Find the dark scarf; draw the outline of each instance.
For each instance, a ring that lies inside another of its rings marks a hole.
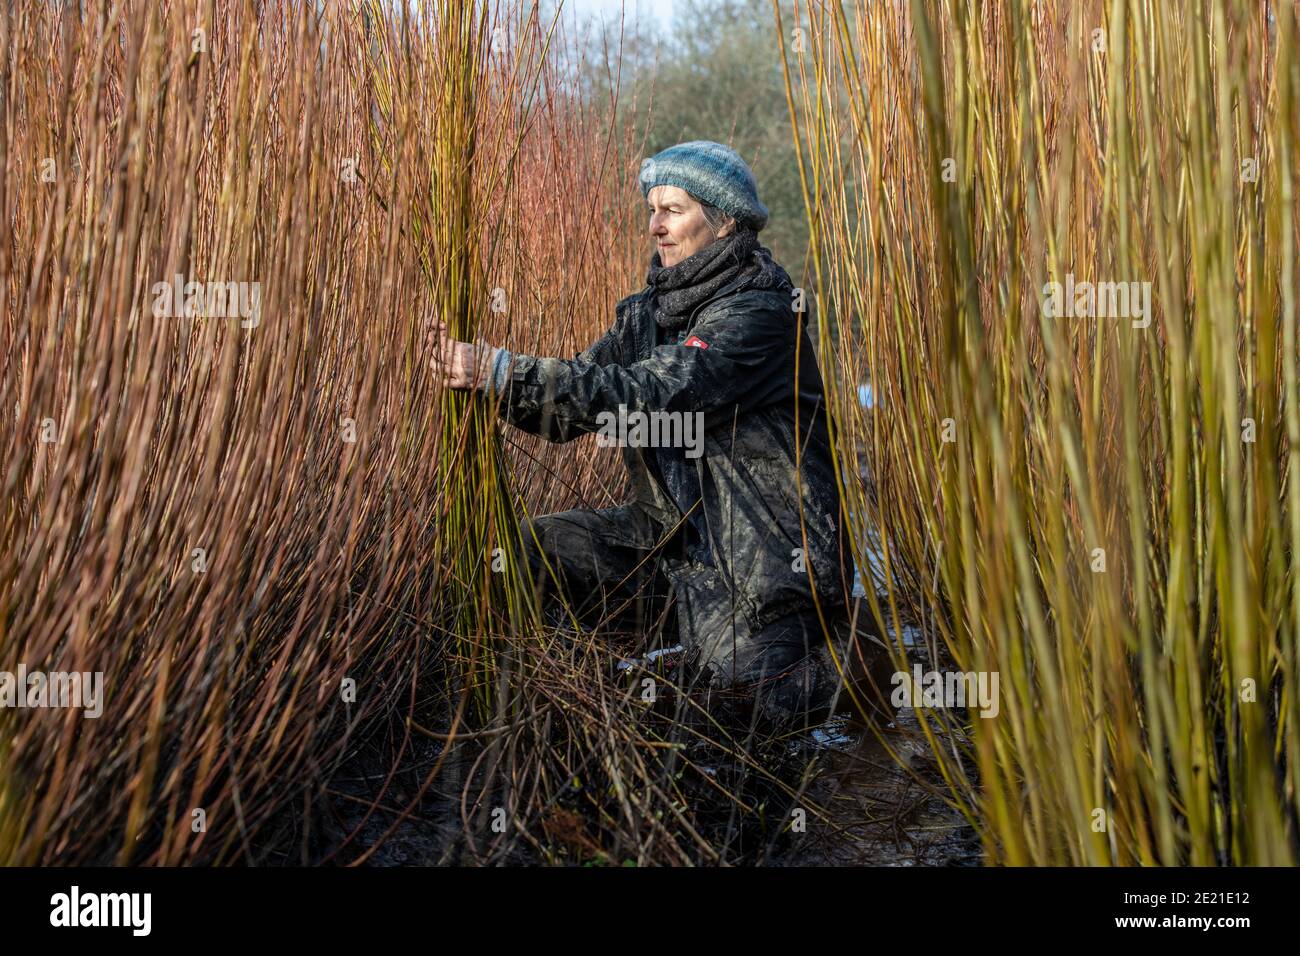
[[[677,330],[687,322],[696,307],[708,299],[722,287],[743,276],[752,276],[751,285],[758,288],[770,288],[792,284],[786,271],[772,259],[768,250],[759,244],[757,233],[748,229],[742,229],[707,246],[671,267],[663,266],[658,251],[653,254],[645,282],[652,287],[651,310],[656,322],[665,330]]]

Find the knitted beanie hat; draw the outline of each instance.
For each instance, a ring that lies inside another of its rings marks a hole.
[[[749,167],[735,151],[725,145],[710,141],[697,140],[672,146],[643,161],[639,178],[644,197],[657,185],[678,186],[703,203],[715,206],[735,218],[738,224],[759,231],[765,226],[770,211],[758,199],[755,179]]]

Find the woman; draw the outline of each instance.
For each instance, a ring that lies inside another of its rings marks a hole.
[[[640,611],[642,625],[666,589],[675,599],[679,635],[693,670],[711,687],[746,691],[761,717],[780,722],[824,719],[840,686],[838,669],[827,659],[819,608],[862,695],[862,655],[843,653],[854,569],[841,534],[843,517],[827,427],[822,382],[789,276],[757,240],[769,214],[758,198],[753,174],[737,153],[718,142],[692,141],[668,148],[644,163],[640,178],[655,246],[644,289],[618,302],[614,327],[573,360],[530,356],[449,339],[444,328],[433,366],[447,387],[481,390],[499,401],[500,416],[518,428],[560,443],[635,417],[674,416],[674,447],[645,447],[645,441],[624,443],[633,501],[602,510],[577,510],[538,518],[525,529],[526,552],[534,573],[588,618],[620,602]]]

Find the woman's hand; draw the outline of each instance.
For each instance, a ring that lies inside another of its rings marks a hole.
[[[458,341],[449,337],[445,324],[435,320],[426,340],[432,354],[430,365],[434,372],[435,380],[444,387],[459,390],[482,388],[488,380],[497,349],[481,339],[471,343]]]

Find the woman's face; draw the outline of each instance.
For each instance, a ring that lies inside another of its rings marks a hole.
[[[655,242],[662,266],[671,267],[734,230],[734,225],[729,222],[717,234],[710,228],[703,214],[703,206],[680,187],[668,185],[652,187],[647,196],[650,213],[650,233]]]

